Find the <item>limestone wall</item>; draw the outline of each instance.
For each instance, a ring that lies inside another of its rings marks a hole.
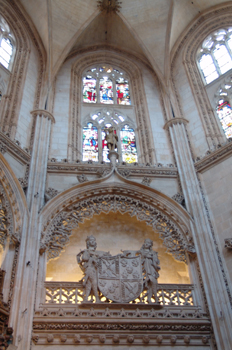
[[[183,117],[189,121],[187,128],[192,148],[195,157],[204,154],[208,149],[208,147],[205,136],[205,132],[198,111],[191,89],[182,60],[182,54],[180,54],[176,62],[174,72],[174,79],[180,100],[181,106],[183,113]],[[179,115],[174,117],[180,117]]]
[[[56,122],[53,128],[49,159],[54,157],[60,160],[67,157],[67,148],[71,141],[68,138],[68,131],[69,123],[71,123],[71,110],[70,103],[72,91],[70,91],[71,77],[71,67],[76,58],[67,61],[62,67],[58,74],[56,81],[54,104],[54,115]],[[145,97],[147,101],[148,108],[148,112],[152,129],[153,139],[151,143],[155,150],[157,163],[162,163],[164,164],[173,163],[169,141],[166,133],[163,129],[165,122],[160,102],[160,95],[154,78],[148,70],[140,63],[145,91]],[[131,90],[132,100],[132,106],[123,106],[99,105],[81,104],[80,110],[82,124],[84,119],[96,110],[109,107],[109,108],[120,109],[121,114],[129,117],[136,126],[136,116],[133,104],[135,103],[133,94],[133,90]],[[82,139],[78,144],[81,150]]]
[[[32,123],[32,117],[30,113],[33,109],[34,104],[35,100],[35,95],[37,86],[37,82],[39,67],[38,57],[37,54],[36,49],[32,44],[31,49],[30,56],[28,64],[26,78],[24,87],[23,92],[22,101],[18,121],[17,130],[15,138],[20,142],[22,148],[24,147],[28,147],[30,138],[31,127]]]
[[[232,208],[231,204],[232,192],[231,181],[232,161],[232,157],[231,157],[221,162],[203,173],[201,177],[203,184],[207,202],[212,215],[214,226],[216,230],[217,239],[219,243],[219,248],[222,255],[224,256],[226,263],[230,276],[232,282],[232,252],[224,247],[224,239],[232,237]]]

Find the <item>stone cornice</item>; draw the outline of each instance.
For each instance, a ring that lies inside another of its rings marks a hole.
[[[166,130],[167,129],[171,126],[178,124],[182,124],[182,123],[186,125],[186,124],[190,122],[184,118],[174,118],[166,122],[163,128]]]
[[[19,160],[24,164],[28,164],[30,162],[30,158],[31,158],[30,154],[28,153],[24,150],[7,136],[2,132],[0,130],[0,148],[2,153],[9,152],[13,157],[18,159]]]
[[[195,163],[195,169],[199,172],[203,172],[216,165],[232,155],[232,142],[228,143],[226,143],[226,144],[215,151],[213,151],[206,156]]]
[[[131,177],[142,177],[146,176],[151,177],[172,177],[176,178],[178,173],[177,168],[171,164],[168,166],[160,164],[156,166],[151,166],[149,165],[145,166],[130,164],[125,165],[118,165],[117,169],[121,176],[128,178]],[[99,174],[109,172],[111,169],[110,164],[97,164],[79,163],[71,162],[73,163],[63,162],[52,162],[50,161],[47,167],[48,173],[80,174],[79,173],[83,174],[101,175]]]
[[[49,119],[49,121],[50,119],[52,123],[55,123],[55,119],[53,115],[49,112],[47,110],[43,110],[37,109],[39,110],[34,110],[30,112],[34,117],[38,115],[41,116],[42,116]]]

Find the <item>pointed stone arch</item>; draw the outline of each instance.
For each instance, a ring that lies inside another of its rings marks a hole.
[[[54,258],[58,257],[61,252],[69,241],[69,237],[72,233],[72,230],[86,219],[90,219],[93,215],[97,215],[103,212],[106,213],[112,212],[128,213],[132,216],[136,216],[139,221],[144,221],[154,229],[159,235],[168,252],[172,254],[176,260],[187,262],[187,252],[195,252],[190,231],[190,225],[191,219],[187,212],[178,204],[170,198],[156,190],[150,189],[143,185],[137,184],[123,178],[123,182],[106,182],[98,180],[79,185],[58,195],[47,204],[41,213],[40,222],[44,224],[41,236],[41,251],[47,250],[47,255],[48,259]]]
[[[12,139],[15,137],[17,125],[22,98],[22,94],[23,86],[25,81],[32,43],[35,45],[39,56],[39,70],[36,93],[34,104],[34,109],[38,108],[40,103],[43,85],[43,80],[45,73],[46,75],[45,68],[46,60],[44,47],[36,30],[29,18],[23,9],[21,10],[20,5],[13,2],[8,2],[0,0],[0,13],[7,22],[11,29],[14,35],[16,43],[16,51],[11,72],[11,76],[6,93],[6,96],[2,99],[0,116],[2,131],[7,132]]]
[[[141,72],[136,63],[129,59],[118,54],[105,50],[97,52],[88,52],[74,62],[71,73],[71,87],[70,110],[69,135],[68,138],[71,141],[69,146],[68,155],[69,159],[75,161],[80,156],[81,152],[80,148],[81,146],[79,140],[82,140],[81,115],[80,116],[81,111],[80,106],[82,102],[82,72],[88,67],[92,65],[104,63],[104,64],[119,67],[128,74],[130,81],[130,88],[133,95],[137,125],[139,131],[138,135],[141,153],[141,161],[145,163],[148,162],[154,165],[155,159],[154,144],[152,135],[149,115],[142,76]]]
[[[232,6],[228,3],[222,5],[216,6],[209,10],[207,10],[191,23],[179,39],[172,50],[171,61],[171,69],[172,83],[175,95],[180,116],[184,117],[179,94],[176,85],[174,75],[175,77],[175,67],[178,57],[182,56],[188,78],[196,103],[209,146],[210,147],[225,142],[225,136],[219,123],[217,120],[211,105],[197,64],[196,55],[197,57],[197,51],[205,38],[213,32],[221,28],[232,26],[231,16],[232,12]]]

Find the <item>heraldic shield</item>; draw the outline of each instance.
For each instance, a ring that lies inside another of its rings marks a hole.
[[[114,301],[124,303],[131,301],[135,299],[142,293],[143,287],[143,280],[142,271],[141,260],[140,256],[132,257],[126,257],[118,255],[113,257],[101,257],[98,262],[98,287],[102,294],[109,299]]]

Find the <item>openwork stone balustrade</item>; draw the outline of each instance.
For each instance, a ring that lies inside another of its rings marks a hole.
[[[45,282],[45,293],[44,304],[57,304],[61,305],[74,304],[81,304],[84,298],[83,294],[84,290],[81,282]],[[193,285],[189,284],[158,284],[157,291],[158,298],[160,305],[165,306],[169,306],[173,305],[180,306],[194,306],[194,289]],[[136,299],[130,303],[137,304],[147,304],[147,292],[142,292],[140,297]],[[102,295],[100,298],[101,302],[111,303],[113,302]],[[95,302],[94,297],[90,295],[89,301]]]

